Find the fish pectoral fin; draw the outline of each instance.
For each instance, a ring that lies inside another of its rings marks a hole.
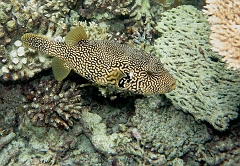
[[[119,70],[115,70],[111,71],[108,75],[106,79],[107,79],[107,83],[113,85],[118,85],[119,80],[123,77],[126,76]]]
[[[80,27],[76,27],[69,31],[66,36],[65,39],[66,44],[70,46],[76,45],[80,40],[87,40],[87,35],[84,29],[82,28],[84,27],[78,26]]]
[[[58,58],[54,57],[52,60],[52,68],[54,76],[57,81],[61,81],[65,78],[67,77],[71,70],[66,63],[66,62]]]

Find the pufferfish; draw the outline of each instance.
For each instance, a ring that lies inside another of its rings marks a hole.
[[[44,37],[30,33],[25,34],[22,36],[22,40],[26,46],[48,55],[53,56],[52,62],[52,66],[54,77],[59,81],[61,81],[73,70],[80,75],[90,81],[105,86],[113,86],[119,89],[130,91],[134,93],[146,95],[151,94],[161,94],[169,92],[176,88],[176,81],[163,66],[159,58],[150,55],[141,50],[136,49],[125,45],[110,41],[96,40],[88,40],[87,35],[83,28],[84,27],[76,27],[69,32],[68,32],[65,38],[65,42],[61,42],[50,40]]]

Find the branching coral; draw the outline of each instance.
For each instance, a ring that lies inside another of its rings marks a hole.
[[[81,97],[79,87],[76,83],[68,82],[64,82],[63,84],[59,84],[56,80],[45,77],[40,80],[36,80],[29,85],[23,91],[23,95],[24,93],[27,103],[23,107],[27,112],[30,118],[31,122],[38,126],[53,126],[62,129],[62,128],[69,129],[69,127],[73,125],[73,119],[79,119],[80,112],[81,106]]]
[[[223,60],[230,65],[228,66],[234,69],[240,69],[240,14],[240,1],[238,0],[206,0],[207,5],[205,7],[206,10],[203,10],[204,13],[209,16],[208,21],[211,25],[211,29],[212,33],[210,35],[210,41],[213,46],[213,50],[218,52],[219,54],[223,56]]]
[[[184,111],[192,114],[197,120],[201,120],[209,122],[216,130],[226,130],[228,126],[229,121],[236,118],[238,115],[237,109],[240,99],[240,76],[234,71],[226,69],[225,63],[221,62],[221,57],[210,49],[211,45],[208,41],[208,36],[210,32],[208,23],[202,12],[191,6],[180,6],[165,12],[164,12],[161,20],[157,25],[156,29],[161,33],[161,37],[155,40],[155,48],[158,55],[165,66],[175,77],[177,81],[177,88],[171,93],[165,95],[171,99],[174,106]]]

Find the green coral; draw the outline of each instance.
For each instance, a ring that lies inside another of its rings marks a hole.
[[[180,6],[163,13],[162,18],[158,23],[156,28],[161,35],[155,42],[154,48],[155,47],[157,55],[160,56],[162,61],[165,66],[175,77],[177,81],[177,88],[172,92],[165,95],[171,99],[173,104],[175,107],[193,115],[195,119],[209,122],[216,129],[222,131],[227,129],[229,121],[236,118],[238,116],[237,109],[240,99],[240,74],[235,71],[226,69],[225,63],[221,62],[221,57],[217,54],[211,51],[211,45],[208,40],[209,32],[209,26],[204,15],[198,10],[192,6]]]

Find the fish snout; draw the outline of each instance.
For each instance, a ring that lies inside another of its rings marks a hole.
[[[169,81],[169,85],[167,89],[167,93],[170,92],[176,88],[176,81],[177,80],[173,79]]]

